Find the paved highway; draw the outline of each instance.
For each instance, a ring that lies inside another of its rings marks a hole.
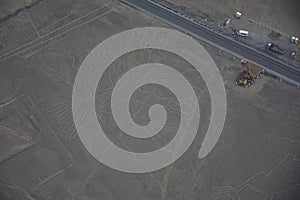
[[[230,38],[226,37],[207,28],[195,22],[160,5],[156,3],[152,2],[148,0],[120,0],[138,9],[143,11],[152,16],[158,18],[171,25],[200,39],[239,57],[245,57],[255,63],[272,72],[281,78],[298,86],[300,86],[300,69],[290,66],[285,63],[245,45]]]

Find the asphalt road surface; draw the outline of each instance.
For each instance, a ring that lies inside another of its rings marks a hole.
[[[256,50],[213,31],[201,25],[196,23],[191,20],[157,4],[151,1],[145,0],[122,0],[122,2],[126,3],[147,13],[162,20],[170,25],[175,27],[194,36],[228,52],[232,54],[236,55],[240,57],[245,57],[283,79],[296,85],[300,87],[300,70],[294,67],[288,65],[276,59],[262,53]]]

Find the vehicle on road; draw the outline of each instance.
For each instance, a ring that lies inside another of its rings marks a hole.
[[[243,67],[242,71],[237,75],[236,82],[237,85],[242,86],[247,88],[251,86],[255,81],[259,77],[264,74],[264,69],[258,66],[248,62],[248,59],[244,58],[241,61],[241,63]]]
[[[285,53],[284,50],[279,47],[280,46],[272,42],[270,42],[266,44],[265,48],[270,51],[271,51],[277,54],[281,54],[281,55]]]

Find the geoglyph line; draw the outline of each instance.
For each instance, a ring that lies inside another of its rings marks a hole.
[[[27,43],[19,47],[1,55],[0,56],[0,60],[4,60],[24,52],[25,51],[38,47],[45,44],[45,43],[49,41],[57,38],[62,35],[78,28],[86,24],[110,13],[118,8],[119,7],[111,8],[107,7],[109,6],[104,6],[100,8],[95,10],[94,10],[83,16],[61,27],[45,35],[44,35],[37,39]],[[104,12],[101,10],[104,9]],[[78,24],[76,23],[79,22]]]

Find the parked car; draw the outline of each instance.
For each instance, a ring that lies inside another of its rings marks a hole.
[[[238,30],[234,33],[237,35],[243,37],[248,37],[249,32],[245,30]]]

